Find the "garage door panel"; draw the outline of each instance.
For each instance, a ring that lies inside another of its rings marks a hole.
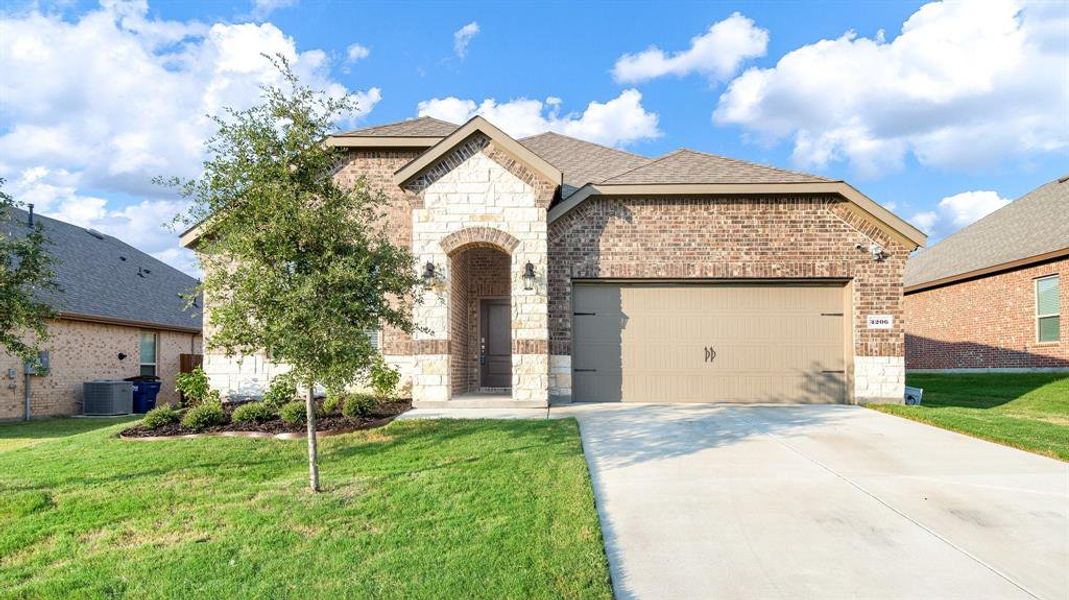
[[[844,348],[841,285],[633,285],[576,284],[573,321],[573,393],[577,400],[600,400],[664,402],[840,402],[845,400]],[[715,359],[706,349],[715,350]]]

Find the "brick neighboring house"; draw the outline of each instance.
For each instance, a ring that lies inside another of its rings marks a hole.
[[[425,117],[336,135],[328,140],[344,157],[336,176],[344,184],[362,177],[393,200],[388,219],[394,242],[412,249],[430,286],[413,317],[425,330],[408,336],[392,330],[376,334],[387,360],[401,369],[417,406],[544,406],[551,401],[633,401],[834,402],[901,401],[904,383],[904,333],[902,327],[902,275],[907,255],[925,242],[925,235],[843,182],[685,150],[654,159],[551,133],[515,140],[481,117],[460,126]],[[258,393],[284,367],[259,356],[232,358],[207,354],[204,365],[214,385],[231,394]],[[184,246],[194,247],[203,229],[196,227],[181,236]]]
[[[180,355],[201,353],[201,317],[197,309],[187,310],[179,293],[189,293],[198,281],[111,236],[46,217],[34,216],[34,221],[40,223],[48,240],[47,251],[56,259],[55,272],[61,291],[43,298],[59,315],[47,324],[51,337],[43,346],[49,353],[49,374],[30,376],[30,413],[32,417],[79,414],[83,382],[98,379],[119,379],[149,373],[162,378],[158,402],[171,403],[178,401],[175,385]],[[21,360],[0,351],[0,420],[25,418],[25,379]],[[0,235],[25,235],[30,214],[14,209],[14,219],[0,224]]]
[[[909,371],[1040,370],[1069,371],[1069,332],[1062,314],[1069,305],[1069,200],[1069,175],[1040,187],[911,258],[907,263],[905,298],[907,337],[906,366]]]

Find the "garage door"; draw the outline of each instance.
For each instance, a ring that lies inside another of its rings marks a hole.
[[[722,285],[576,283],[574,289],[573,344],[573,397],[576,401],[796,403],[837,403],[846,401],[844,350],[843,285],[770,284]]]

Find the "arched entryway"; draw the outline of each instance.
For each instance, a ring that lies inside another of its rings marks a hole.
[[[450,384],[452,398],[476,394],[510,395],[512,385],[512,351],[511,256],[503,247],[486,242],[473,242],[455,248],[449,255],[449,295]]]

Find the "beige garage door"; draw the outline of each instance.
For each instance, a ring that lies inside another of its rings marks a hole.
[[[721,285],[577,283],[574,287],[573,345],[573,397],[576,401],[796,403],[837,403],[845,401],[843,285],[771,284]]]

